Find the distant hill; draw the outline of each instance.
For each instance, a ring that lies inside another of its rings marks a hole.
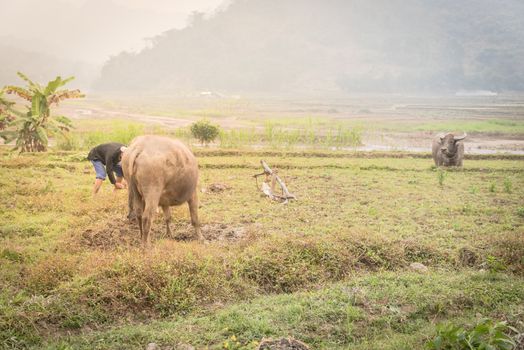
[[[237,0],[210,18],[195,15],[190,26],[181,30],[171,30],[153,39],[152,46],[137,53],[122,53],[110,59],[104,66],[95,87],[99,90],[138,91],[190,91],[209,90],[230,93],[299,93],[319,94],[345,92],[453,92],[459,90],[524,90],[524,1],[517,0],[275,0]]]
[[[81,88],[85,90],[90,88],[94,80],[98,78],[99,71],[100,67],[82,62],[77,62],[60,59],[56,57],[36,52],[32,52],[9,45],[0,44],[0,88],[6,85],[22,85],[26,84],[16,75],[17,71],[21,71],[36,82],[45,83],[59,75],[63,77],[75,76],[75,80],[70,83],[70,87]]]

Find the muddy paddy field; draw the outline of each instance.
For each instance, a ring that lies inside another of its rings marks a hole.
[[[75,119],[81,130],[113,130],[120,120],[120,125],[137,125],[152,133],[177,131],[175,136],[186,139],[188,143],[195,142],[184,130],[194,121],[205,118],[221,126],[224,131],[216,145],[222,148],[316,149],[320,148],[346,150],[427,152],[430,148],[432,137],[441,132],[465,132],[469,135],[465,144],[466,154],[494,154],[501,153],[524,154],[524,105],[522,96],[502,95],[486,97],[402,97],[396,96],[370,97],[364,96],[345,99],[318,100],[262,98],[190,98],[133,96],[94,97],[62,106],[61,113]],[[337,138],[343,138],[342,142],[337,142]]]
[[[237,101],[207,102],[209,110],[186,108],[170,113],[152,104],[132,113],[185,120],[189,123],[205,115],[228,130],[237,130],[225,124],[235,121],[263,136],[263,147],[252,147],[239,135],[235,144],[200,147],[189,139],[200,166],[199,197],[204,243],[193,241],[187,206],[173,210],[172,236],[166,235],[161,213],[154,220],[152,249],[145,253],[140,248],[138,227],[126,219],[127,193],[104,184],[97,198],[90,193],[94,176],[91,164],[85,160],[89,143],[130,139],[138,133],[153,132],[186,138],[178,126],[127,119],[120,104],[95,103],[100,108],[118,113],[104,118],[90,101],[62,107],[75,115],[77,143],[65,144],[57,139],[54,150],[47,153],[18,155],[5,145],[0,148],[0,348],[71,349],[143,349],[152,341],[165,350],[190,345],[197,349],[256,349],[263,338],[293,337],[316,349],[421,349],[436,333],[436,325],[449,322],[466,327],[485,317],[507,322],[522,332],[524,327],[524,156],[517,154],[467,154],[463,169],[436,169],[428,151],[412,152],[400,149],[370,152],[346,149],[340,144],[320,144],[321,134],[289,144],[267,133],[269,125],[241,115],[258,109]],[[283,111],[280,104],[268,118],[285,137],[293,128],[329,130],[329,126],[344,115],[345,106],[313,107],[320,112],[306,111],[303,104]],[[450,118],[443,127],[467,131],[479,139],[522,140],[522,120],[514,115],[483,120],[477,109],[477,119],[464,122]],[[284,205],[262,196],[253,175],[261,172],[261,159],[277,170],[297,200]],[[383,120],[381,128],[364,129],[360,141],[382,129],[383,140],[394,134],[433,134],[434,115],[425,113],[426,121],[404,123],[403,131]],[[339,125],[359,128],[355,115]],[[311,112],[310,125],[293,122]],[[418,269],[413,263],[421,263],[428,269]],[[367,109],[375,114],[380,106]],[[500,125],[488,120],[504,120]]]

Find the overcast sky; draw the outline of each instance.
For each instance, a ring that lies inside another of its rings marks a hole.
[[[185,26],[189,15],[194,11],[211,13],[225,4],[228,0],[0,0],[0,44],[15,46],[24,49],[53,55],[60,58],[95,63],[103,63],[110,55],[115,55],[124,50],[137,50],[144,47],[146,38],[152,37],[172,28],[181,28]]]

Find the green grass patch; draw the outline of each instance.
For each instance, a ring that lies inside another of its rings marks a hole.
[[[292,336],[306,342],[314,349],[404,349],[423,348],[424,343],[434,335],[434,325],[443,319],[452,320],[465,325],[481,316],[495,316],[507,312],[510,323],[515,324],[522,320],[517,311],[524,299],[522,279],[507,276],[468,272],[457,276],[447,273],[434,273],[427,275],[404,273],[383,273],[358,277],[348,281],[309,292],[261,297],[248,302],[231,305],[209,311],[176,318],[172,321],[155,322],[114,328],[109,330],[69,337],[47,344],[48,348],[70,347],[77,349],[115,349],[123,347],[140,350],[149,342],[155,342],[162,346],[171,346],[181,343],[189,343],[198,348],[222,349],[225,342],[235,339],[246,349],[255,349],[258,342],[264,337]]]
[[[209,226],[242,231],[240,238],[220,241],[209,238],[208,244],[182,241],[179,236],[190,232],[188,211],[185,206],[174,209],[174,237],[165,237],[161,215],[153,224],[153,250],[145,255],[138,249],[138,228],[125,222],[127,194],[104,185],[97,199],[90,194],[95,172],[82,151],[66,151],[27,155],[12,154],[2,147],[0,155],[0,233],[0,345],[6,348],[79,347],[118,348],[119,344],[142,349],[150,340],[166,344],[185,341],[218,349],[233,336],[250,349],[261,336],[293,335],[318,348],[417,348],[433,334],[436,321],[471,322],[478,313],[504,319],[515,317],[511,308],[522,303],[522,279],[524,260],[522,205],[524,181],[521,159],[489,157],[466,159],[463,170],[446,170],[442,185],[429,157],[405,153],[388,155],[339,152],[210,150],[198,148],[197,155],[200,166],[200,217],[210,236]],[[252,176],[260,171],[260,158],[264,158],[279,174],[299,200],[282,205],[262,197]],[[429,275],[416,275],[404,272],[413,261],[429,266]],[[201,191],[217,181],[230,187],[221,193]],[[505,183],[511,183],[511,191],[505,191]]]

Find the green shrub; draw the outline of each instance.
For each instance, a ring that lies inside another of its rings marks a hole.
[[[506,322],[495,322],[489,319],[483,319],[471,330],[469,331],[459,326],[448,324],[439,326],[437,330],[437,336],[431,341],[427,343],[427,349],[436,350],[499,350],[510,350],[515,348],[516,344],[508,333],[512,331],[516,332],[516,330],[506,324]]]
[[[489,271],[493,273],[504,271],[507,269],[507,268],[503,261],[502,262],[499,258],[489,255],[486,259],[486,263]]]
[[[203,119],[192,124],[190,128],[192,135],[202,143],[202,145],[206,145],[215,140],[219,134],[220,130],[219,126],[211,123],[207,120]]]

